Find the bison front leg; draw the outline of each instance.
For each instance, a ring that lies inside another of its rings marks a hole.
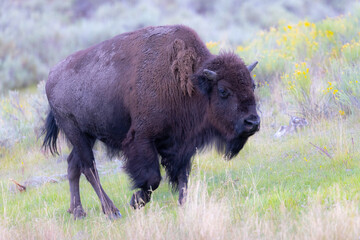
[[[180,205],[183,205],[186,201],[187,197],[188,183],[188,175],[187,171],[182,171],[179,175],[178,179],[179,195],[179,200],[178,200]]]
[[[181,154],[183,152],[174,146],[173,148],[160,150],[162,154],[161,153],[162,159],[162,164],[165,168],[166,171],[169,178],[170,183],[179,191],[179,197],[178,201],[181,206],[186,202],[188,190],[188,177],[190,172],[191,166],[191,160],[192,152],[185,154]],[[175,153],[181,152],[179,155]]]
[[[151,197],[151,192],[143,189],[141,189],[132,195],[132,197],[130,201],[130,206],[131,206],[135,209],[139,209],[144,206],[150,201]]]
[[[191,164],[190,157],[186,158],[176,158],[176,156],[172,156],[167,155],[169,156],[164,156],[163,159],[162,164],[163,164],[165,168],[170,181],[173,185],[179,192],[179,197],[178,201],[180,205],[182,205],[186,202],[188,190],[188,177],[190,172]],[[171,152],[176,152],[174,151],[168,151]]]
[[[160,183],[161,179],[160,171],[159,169],[159,165],[157,162],[157,167],[155,163],[151,166],[144,166],[144,169],[140,170],[139,169],[139,173],[136,178],[133,179],[136,185],[133,187],[137,188],[141,188],[142,189],[133,194],[132,198],[131,199],[130,204],[134,209],[138,209],[142,207],[147,203],[150,201],[152,192],[157,189]]]
[[[130,204],[134,209],[140,208],[150,201],[152,192],[157,189],[160,183],[161,179],[160,169],[157,151],[151,141],[147,139],[142,139],[135,136],[125,145],[124,152],[128,160],[126,161],[125,169],[131,178],[133,183],[133,188],[140,188],[140,190],[133,194],[131,199]]]
[[[138,209],[142,207],[147,203],[150,201],[152,192],[157,189],[160,183],[161,179],[160,171],[159,168],[159,164],[155,164],[151,166],[144,166],[144,169],[140,170],[138,175],[137,176],[134,180],[135,184],[138,184],[133,187],[137,188],[139,187],[142,189],[133,194],[133,195],[131,199],[130,204],[134,209]]]
[[[186,202],[188,190],[188,177],[190,173],[191,165],[191,158],[189,157],[185,157],[182,162],[182,164],[179,168],[178,172],[177,173],[177,181],[179,192],[179,204],[182,205]]]

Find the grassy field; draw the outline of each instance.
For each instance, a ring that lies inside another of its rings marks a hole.
[[[81,177],[81,198],[87,215],[85,219],[76,221],[66,212],[69,206],[69,185],[61,177],[66,171],[66,157],[70,150],[65,143],[61,143],[62,155],[54,157],[40,151],[41,140],[36,141],[47,107],[43,91],[43,83],[39,84],[38,89],[20,93],[12,92],[1,98],[0,117],[0,239],[360,239],[360,103],[360,72],[358,68],[360,59],[359,13],[326,20],[316,23],[302,21],[295,25],[285,24],[261,33],[255,40],[245,46],[238,46],[236,52],[248,62],[258,58],[259,65],[254,74],[262,123],[260,132],[251,138],[239,155],[231,161],[226,161],[212,149],[199,153],[194,157],[187,205],[181,207],[177,205],[177,193],[172,193],[165,179],[153,195],[152,201],[142,210],[133,211],[128,204],[132,193],[127,177],[121,170],[121,161],[107,159],[101,146],[96,147],[97,164],[103,186],[123,215],[122,219],[111,221],[102,213],[98,198],[85,178]],[[295,133],[276,139],[274,135],[280,126],[288,123],[290,114],[306,118],[309,124]],[[23,183],[41,177],[54,177],[58,183],[30,184],[25,192],[19,193],[10,179]],[[209,42],[208,47],[214,52],[218,52],[222,43]]]
[[[359,189],[360,185],[359,117],[315,123],[297,135],[287,137],[280,140],[274,140],[268,119],[263,119],[262,131],[251,139],[243,151],[232,162],[227,162],[214,152],[210,150],[195,156],[190,183],[190,194],[188,203],[183,207],[177,206],[177,195],[170,192],[168,185],[165,180],[154,194],[152,202],[143,209],[135,211],[130,208],[128,203],[132,193],[126,175],[116,171],[121,164],[117,161],[109,162],[105,160],[98,161],[103,185],[123,215],[122,219],[112,221],[102,214],[98,198],[85,178],[81,178],[81,195],[87,216],[85,220],[74,221],[71,215],[66,212],[69,202],[69,189],[67,181],[56,183],[47,183],[38,187],[29,187],[27,191],[22,193],[13,190],[13,183],[7,179],[13,178],[19,181],[30,179],[36,176],[55,176],[66,172],[66,161],[44,156],[35,149],[27,152],[20,151],[14,155],[7,155],[1,160],[14,162],[1,170],[0,191],[1,206],[0,235],[1,239],[149,239],[275,239],[357,239],[360,235]],[[310,144],[326,150],[329,156]],[[63,154],[67,153],[68,149],[63,149]]]

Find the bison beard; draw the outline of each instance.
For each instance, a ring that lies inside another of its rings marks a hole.
[[[229,160],[231,159],[239,153],[239,152],[244,146],[248,139],[248,137],[244,137],[240,136],[240,137],[234,139],[230,141],[226,144],[224,158],[225,156],[225,159]]]
[[[77,219],[86,215],[81,203],[79,181],[80,175],[84,174],[100,199],[103,212],[111,217],[121,217],[119,211],[102,187],[95,163],[93,148],[96,141],[101,141],[114,153],[124,153],[124,169],[133,183],[133,187],[139,189],[131,198],[130,205],[135,208],[141,207],[150,201],[152,193],[159,186],[161,179],[160,163],[164,167],[171,185],[179,191],[179,203],[183,204],[186,199],[188,178],[191,168],[191,160],[196,151],[212,143],[231,160],[244,146],[248,138],[259,129],[260,120],[257,114],[254,92],[255,85],[250,73],[257,63],[246,66],[237,54],[224,52],[218,55],[211,54],[204,44],[193,30],[184,26],[176,25],[143,28],[137,31],[122,34],[86,49],[76,52],[59,63],[50,71],[46,87],[46,93],[50,107],[44,130],[45,136],[43,146],[53,153],[57,153],[56,141],[60,131],[64,134],[73,147],[68,159],[68,177],[70,188],[70,211]]]

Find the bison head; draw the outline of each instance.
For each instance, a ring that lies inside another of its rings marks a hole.
[[[198,89],[209,98],[209,104],[207,110],[207,119],[213,129],[214,129],[219,140],[217,145],[220,149],[225,151],[225,157],[230,159],[236,155],[242,149],[248,138],[259,130],[260,124],[260,119],[256,110],[256,104],[254,92],[255,86],[254,82],[250,74],[251,70],[256,66],[257,62],[247,67],[237,55],[230,53],[224,53],[213,58],[204,64],[203,68],[199,69],[196,75]]]

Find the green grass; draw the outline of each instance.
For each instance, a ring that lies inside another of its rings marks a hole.
[[[294,222],[302,221],[317,203],[323,209],[320,213],[329,212],[338,204],[346,209],[350,201],[358,211],[353,213],[353,217],[359,217],[359,195],[360,183],[359,142],[360,132],[352,130],[360,128],[357,116],[346,119],[339,119],[335,124],[324,121],[317,123],[295,135],[276,140],[272,138],[273,130],[268,126],[264,125],[259,133],[253,137],[236,158],[228,162],[224,160],[212,149],[195,156],[190,182],[189,209],[195,206],[200,215],[214,209],[199,208],[211,202],[217,206],[221,205],[227,212],[230,222],[220,227],[230,227],[228,238],[235,232],[238,224],[259,219],[272,226],[268,231],[278,237],[280,224],[285,217],[289,218],[288,229],[290,236],[295,237],[301,235],[302,225],[295,227]],[[13,183],[8,180],[9,176],[20,181],[35,175],[49,175],[66,172],[66,161],[58,163],[55,158],[34,153],[28,155],[30,168],[22,171],[16,168],[20,165],[13,162],[9,154],[0,160],[9,162],[6,169],[1,169],[0,192],[1,206],[0,211],[2,231],[0,234],[10,234],[11,230],[22,232],[26,238],[35,234],[32,230],[47,224],[55,238],[71,238],[80,233],[92,239],[116,238],[120,236],[129,236],[128,228],[132,226],[134,220],[146,222],[155,217],[157,222],[148,224],[170,224],[175,238],[181,239],[191,233],[191,229],[182,229],[176,224],[184,220],[182,214],[191,214],[185,210],[188,206],[182,208],[177,205],[177,194],[172,192],[165,180],[153,194],[152,202],[140,211],[133,211],[128,204],[132,193],[127,177],[123,172],[101,175],[101,181],[104,188],[119,208],[123,216],[121,220],[111,221],[102,213],[99,201],[95,193],[85,178],[81,177],[81,197],[87,216],[84,220],[74,221],[72,216],[66,212],[69,206],[69,189],[68,182],[48,183],[36,188],[30,188],[24,193],[13,193],[8,190]],[[119,162],[109,162],[102,159],[99,163],[103,169],[110,170],[118,167]],[[319,147],[326,148],[331,158],[323,154],[309,143],[310,142]],[[158,234],[151,226],[144,226],[154,237]],[[200,230],[207,224],[196,217]],[[247,230],[250,235],[257,234],[251,228]],[[343,151],[347,151],[349,156],[346,161]],[[160,233],[170,237],[163,228]],[[42,238],[48,238],[44,235],[36,235]],[[144,239],[148,239],[145,234]]]

